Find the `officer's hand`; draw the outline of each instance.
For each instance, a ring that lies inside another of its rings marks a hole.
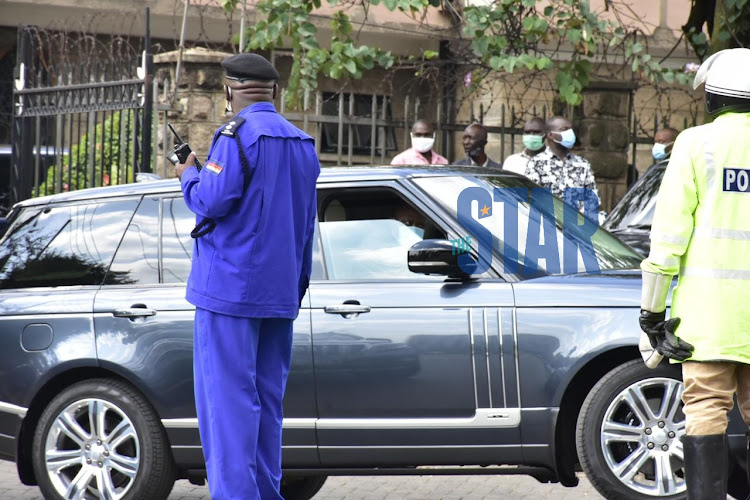
[[[659,340],[656,346],[656,350],[665,357],[679,361],[683,361],[692,356],[692,352],[695,347],[679,338],[673,334],[680,322],[680,318],[672,318],[661,325],[663,335]]]
[[[187,168],[195,166],[195,155],[192,151],[188,156],[184,164],[183,163],[179,163],[175,165],[175,173],[177,178],[180,179],[182,174]]]
[[[659,313],[655,313],[644,309],[641,309],[639,320],[640,327],[648,336],[652,347],[656,349],[658,339],[663,336],[663,332],[661,326],[665,320],[666,310]]]

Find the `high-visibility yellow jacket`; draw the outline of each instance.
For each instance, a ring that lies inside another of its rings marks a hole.
[[[750,363],[750,113],[726,113],[716,118],[713,123],[685,130],[677,138],[659,191],[651,233],[651,248],[649,256],[640,266],[644,271],[667,275],[679,274],[678,283],[673,293],[671,316],[682,318],[676,334],[695,347],[691,361],[724,360]]]

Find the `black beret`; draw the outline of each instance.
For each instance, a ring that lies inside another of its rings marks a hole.
[[[268,60],[258,54],[248,53],[241,53],[225,59],[221,63],[226,72],[227,77],[244,80],[246,79],[250,80],[269,81],[278,79],[279,75],[277,71]]]

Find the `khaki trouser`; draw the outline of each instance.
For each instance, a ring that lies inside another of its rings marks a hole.
[[[750,426],[750,365],[739,363],[718,361],[714,362],[688,362],[682,363],[682,372],[685,389],[682,398],[686,420],[686,434],[691,435],[712,435],[725,433],[728,425],[727,413],[734,407],[733,394],[737,393],[738,405],[745,423]]]

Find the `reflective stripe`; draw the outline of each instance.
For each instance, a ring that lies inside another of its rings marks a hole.
[[[713,149],[712,148],[712,133],[707,133],[705,137],[704,150],[704,158],[706,174],[707,187],[707,191],[710,197],[714,193],[714,189],[716,180],[716,168]]]
[[[735,240],[750,240],[750,231],[718,228],[710,228],[702,227],[700,228],[696,228],[695,234],[699,236]]]
[[[680,271],[680,276],[706,278],[721,279],[750,280],[750,270],[717,269],[685,268]]]
[[[690,239],[682,236],[681,236],[658,232],[652,232],[649,239],[653,242],[661,242],[669,244],[680,245],[687,245]]]
[[[642,274],[642,283],[641,308],[653,312],[660,312],[665,309],[666,301],[673,277],[670,275],[660,274],[644,271]]]
[[[658,266],[665,267],[679,267],[680,261],[679,257],[669,256],[661,256],[650,254],[648,257],[648,261],[653,264]],[[671,282],[671,275],[670,277],[669,277]]]
[[[715,190],[716,178],[716,167],[712,145],[712,140],[713,134],[710,132],[714,129],[710,126],[705,127],[704,144],[704,160],[706,187],[705,200],[700,204],[703,208],[700,212],[700,220],[695,220],[695,228],[702,228],[709,229],[711,224],[711,218],[714,208],[717,194]]]

